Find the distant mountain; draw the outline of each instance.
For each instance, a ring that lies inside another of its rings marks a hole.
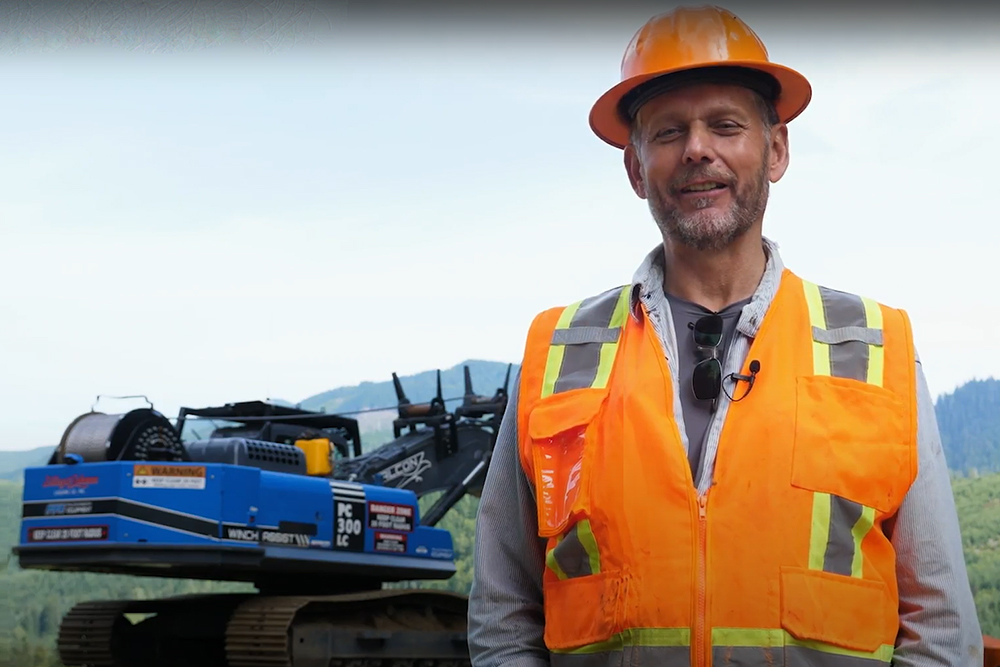
[[[986,380],[975,380],[965,383],[950,394],[941,395],[936,402],[936,413],[946,457],[950,468],[959,474],[966,475],[1000,471],[1000,380],[991,378]]]
[[[8,480],[21,482],[23,468],[43,465],[47,462],[55,447],[54,445],[40,447],[28,450],[8,451],[0,451],[0,480]]]
[[[307,398],[298,405],[304,409],[325,411],[332,413],[345,413],[382,408],[394,410],[398,402],[391,378],[381,382],[365,382],[358,385],[336,388]],[[503,386],[508,368],[508,363],[478,360],[468,360],[450,368],[441,370],[442,395],[450,409],[459,404],[464,393],[464,365],[469,367],[474,392],[481,395],[492,396],[499,387]],[[437,370],[428,370],[415,375],[400,377],[400,382],[407,398],[411,403],[427,402],[437,394]],[[514,382],[518,368],[516,364],[510,370],[510,381]]]

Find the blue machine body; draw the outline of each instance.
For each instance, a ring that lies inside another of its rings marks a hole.
[[[78,563],[82,553],[92,553],[87,562],[134,563],[137,570],[173,568],[167,576],[201,576],[217,579],[252,580],[263,562],[272,570],[306,569],[334,574],[355,572],[390,580],[417,578],[445,579],[455,572],[452,536],[447,530],[421,525],[417,495],[408,490],[217,463],[176,463],[112,461],[53,465],[26,469],[24,474],[22,527],[17,551],[21,558],[43,563],[46,552],[55,566],[69,550]],[[233,563],[231,576],[220,575],[219,564]],[[141,553],[150,549],[145,565]]]

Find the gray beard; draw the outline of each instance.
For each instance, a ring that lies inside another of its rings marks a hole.
[[[763,215],[769,195],[769,181],[765,161],[752,187],[745,193],[735,193],[733,203],[727,211],[700,211],[687,215],[683,214],[675,207],[669,205],[659,193],[652,193],[648,200],[650,212],[665,238],[700,251],[717,251],[727,247],[747,232]],[[694,201],[695,208],[702,209],[711,206],[712,200],[708,197]]]

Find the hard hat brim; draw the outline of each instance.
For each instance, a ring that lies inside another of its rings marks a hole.
[[[797,71],[782,65],[757,61],[730,61],[695,64],[638,75],[625,80],[610,89],[598,99],[592,108],[589,117],[590,128],[603,140],[616,148],[623,148],[629,143],[630,127],[619,111],[619,105],[623,97],[638,86],[658,77],[695,68],[725,66],[740,66],[764,72],[775,77],[781,86],[781,93],[775,105],[780,121],[788,123],[802,113],[811,100],[812,88],[807,79]]]

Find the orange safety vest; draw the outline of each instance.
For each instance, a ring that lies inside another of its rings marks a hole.
[[[673,415],[673,388],[663,349],[644,309],[638,318],[629,315],[629,286],[538,315],[530,328],[522,368],[518,413],[520,463],[535,489],[540,537],[548,538],[543,581],[546,643],[554,665],[582,661],[589,664],[726,665],[882,666],[890,662],[898,630],[898,596],[893,549],[882,525],[897,511],[917,472],[915,354],[908,315],[868,299],[819,287],[787,271],[746,358],[762,366],[750,394],[729,406],[710,491],[699,498]]]

